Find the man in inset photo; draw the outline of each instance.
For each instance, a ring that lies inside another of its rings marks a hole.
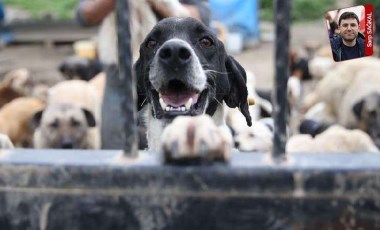
[[[334,36],[330,34],[330,40],[334,61],[341,61],[353,59],[365,56],[365,39],[364,35],[359,32],[359,20],[357,15],[353,12],[345,12],[340,15],[338,23],[339,34]]]

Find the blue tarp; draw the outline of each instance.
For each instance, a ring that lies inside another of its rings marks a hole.
[[[5,17],[4,10],[4,9],[2,1],[0,0],[0,24],[4,19],[4,15]]]
[[[8,27],[4,26],[5,13],[4,6],[2,0],[0,0],[0,46],[3,45],[10,43],[14,38],[12,34],[10,32]]]
[[[210,5],[212,12],[212,19],[222,22],[230,31],[242,33],[245,39],[259,39],[259,25],[258,4],[258,0],[210,0]]]

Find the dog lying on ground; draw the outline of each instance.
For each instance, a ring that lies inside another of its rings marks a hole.
[[[380,108],[379,110],[380,102],[380,59],[379,62],[379,68],[375,69],[364,69],[358,72],[357,76],[347,88],[337,115],[338,123],[346,127],[353,128],[359,128],[370,134],[373,139],[380,139]]]
[[[264,118],[257,121],[253,121],[253,125],[250,127],[246,126],[241,129],[235,133],[234,138],[235,146],[238,150],[246,152],[271,152],[273,145],[273,118]]]
[[[247,126],[244,116],[237,108],[226,108],[226,123],[231,130],[233,135],[234,145],[239,151],[243,151],[270,152],[272,148],[273,130],[272,118],[266,116],[272,113],[272,105],[270,101],[270,91],[268,95],[263,94],[264,91],[256,91],[255,76],[251,71],[246,71],[247,79],[248,98],[254,98],[255,102],[255,106],[249,106],[249,112],[251,116],[253,125],[250,127]]]
[[[305,134],[301,134],[292,136],[288,141],[286,147],[286,152],[290,153],[293,152],[300,152],[323,153],[332,153],[355,152],[379,152],[379,150],[374,144],[369,135],[362,131],[357,129],[355,130],[349,130],[337,125],[335,125],[330,127],[326,130],[320,134],[316,135],[314,139],[311,135]]]
[[[33,123],[36,128],[33,141],[36,148],[79,148],[100,149],[100,133],[99,129],[100,119],[100,100],[97,90],[88,82],[81,80],[67,80],[59,83],[49,89],[47,104],[46,108],[36,113],[33,118]]]
[[[364,58],[361,60],[356,60],[353,62],[345,62],[337,66],[337,68],[327,74],[317,86],[316,90],[312,94],[313,97],[311,101],[318,101],[317,105],[313,106],[310,110],[319,112],[314,113],[316,117],[311,117],[309,111],[307,119],[314,119],[326,123],[336,123],[348,128],[358,128],[370,134],[373,139],[377,142],[380,138],[380,114],[378,109],[380,102],[379,96],[380,94],[380,60],[373,58]],[[324,120],[320,118],[325,118]]]
[[[325,102],[332,107],[333,111],[332,111],[335,115],[339,109],[339,106],[346,90],[350,86],[352,82],[357,76],[358,72],[362,70],[368,70],[373,69],[375,70],[380,68],[380,59],[370,57],[360,58],[361,59],[350,60],[337,64],[335,68],[329,71],[318,83],[314,91],[305,97],[303,104],[304,108],[306,111],[319,102]]]
[[[12,142],[16,147],[33,147],[32,143],[33,131],[30,126],[30,121],[34,113],[44,108],[45,104],[44,102],[36,98],[28,97],[21,97],[13,100],[7,104],[3,106],[0,110],[0,133],[6,134]]]
[[[246,74],[243,68],[232,57],[227,55],[223,45],[209,29],[197,20],[190,18],[168,18],[159,22],[148,35],[140,47],[140,56],[134,67],[136,73],[138,90],[138,110],[146,109],[147,135],[149,149],[158,151],[162,149],[167,161],[200,158],[206,158],[223,159],[227,158],[232,145],[230,136],[223,134],[229,131],[225,124],[224,105],[234,108],[238,107],[245,118],[248,126],[252,125],[247,102]],[[177,116],[201,116],[193,119],[189,117],[188,119],[178,118],[180,120],[172,122]],[[208,143],[219,143],[218,147]],[[202,129],[201,133],[198,129]]]

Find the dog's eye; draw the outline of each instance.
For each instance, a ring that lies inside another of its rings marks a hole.
[[[151,40],[149,40],[148,42],[147,40],[146,47],[150,49],[154,48],[157,44],[157,41]]]
[[[72,127],[76,127],[80,126],[80,122],[74,119],[71,119],[71,125]]]
[[[213,41],[209,38],[207,37],[205,37],[200,40],[200,44],[202,48],[209,48],[213,45]]]
[[[59,124],[59,121],[58,120],[54,120],[54,122],[48,125],[52,128],[58,128]]]

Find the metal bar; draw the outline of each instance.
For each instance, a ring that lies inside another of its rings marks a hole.
[[[273,115],[275,124],[274,140],[274,144],[272,152],[272,156],[274,160],[281,160],[285,159],[285,149],[287,137],[286,133],[287,115],[287,82],[289,74],[288,66],[289,42],[289,31],[290,19],[291,1],[275,0],[275,18],[276,30],[275,53],[275,62],[276,68],[273,99],[274,105]]]
[[[119,74],[121,84],[123,89],[120,93],[121,99],[121,112],[123,127],[124,127],[125,143],[123,148],[125,154],[132,155],[136,155],[138,147],[137,122],[137,113],[135,108],[136,102],[136,83],[134,74],[132,72],[131,37],[129,19],[129,0],[116,0],[116,14],[118,42]]]

